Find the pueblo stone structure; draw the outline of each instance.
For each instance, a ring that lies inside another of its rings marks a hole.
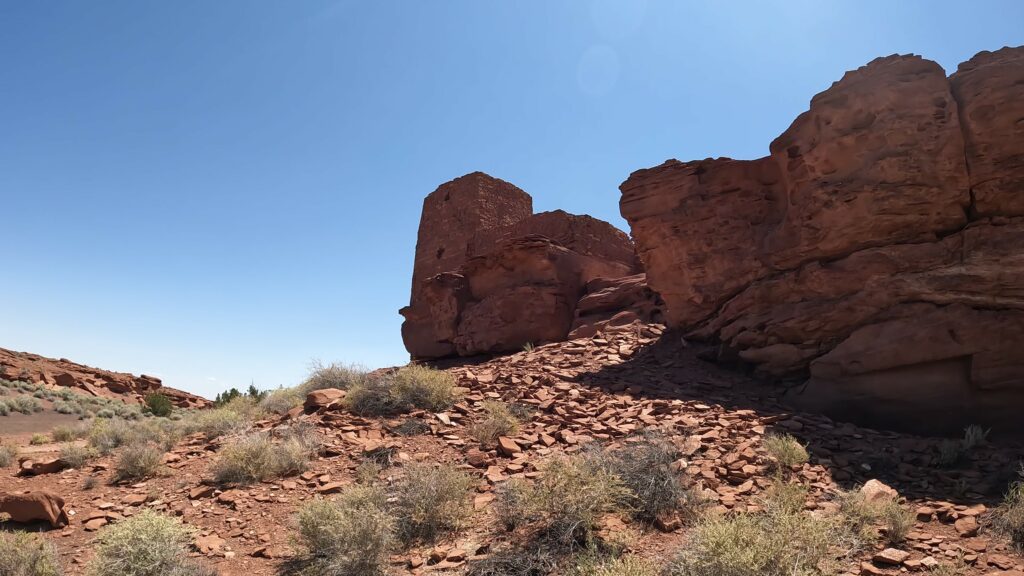
[[[526,344],[565,340],[569,336],[591,335],[603,326],[657,318],[660,313],[656,296],[647,287],[629,236],[603,221],[560,211],[532,214],[532,197],[515,186],[477,171],[443,184],[425,199],[417,243],[410,305],[400,310],[405,318],[402,330],[405,345],[414,358],[434,358],[518,350]]]
[[[744,361],[766,376],[809,378],[809,399],[874,415],[956,416],[982,422],[1018,411],[1024,399],[1024,47],[978,53],[949,77],[937,63],[915,56],[886,56],[850,73],[811,100],[810,108],[770,145],[770,155],[749,162],[724,158],[682,162],[674,160],[634,173],[621,186],[621,212],[630,225],[651,286],[665,299],[667,322],[690,336],[718,343],[718,359]]]

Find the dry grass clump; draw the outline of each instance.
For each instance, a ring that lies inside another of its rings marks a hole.
[[[351,386],[345,399],[346,406],[357,414],[374,416],[401,413],[416,409],[421,409],[437,412],[450,408],[458,399],[454,377],[446,372],[423,366],[409,365],[398,370],[393,374],[369,378]]]
[[[570,572],[570,576],[659,576],[660,572],[659,568],[649,561],[633,555],[624,555],[611,558],[585,558]]]
[[[75,425],[64,425],[56,426],[51,432],[51,436],[55,442],[69,442],[78,439],[83,439],[89,436],[91,425],[89,422],[81,422]]]
[[[101,454],[106,454],[113,450],[126,445],[143,444],[149,442],[159,442],[162,435],[160,430],[143,422],[131,421],[120,418],[98,419],[94,421],[88,433],[88,443]]]
[[[667,572],[668,576],[823,576],[838,573],[837,560],[846,556],[858,547],[858,542],[839,518],[802,512],[803,493],[801,488],[793,488],[789,485],[776,491],[763,502],[764,512],[758,514],[708,515],[695,527],[686,543],[669,565]]]
[[[123,447],[118,454],[114,467],[114,475],[115,481],[135,481],[145,479],[156,475],[163,463],[164,451],[153,444],[148,442],[139,442]]]
[[[304,504],[300,509],[298,515],[300,553],[296,563],[296,573],[318,576],[375,576],[385,573],[390,552],[394,541],[395,521],[386,508],[386,495],[379,488],[356,486],[345,491],[334,501],[317,499]]]
[[[8,444],[0,443],[0,468],[4,468],[13,464],[19,453],[18,447]]]
[[[62,569],[57,555],[52,545],[39,536],[23,532],[0,532],[0,576],[58,576],[62,575]]]
[[[1020,552],[1024,552],[1024,482],[1017,482],[1011,486],[1003,501],[995,510],[993,516],[993,524],[997,530],[1009,536],[1015,548]]]
[[[593,532],[601,515],[626,509],[633,495],[622,479],[602,465],[598,459],[578,456],[554,458],[544,463],[541,468],[542,476],[533,484],[517,479],[509,481],[499,495],[497,514],[507,529],[529,524],[537,530],[539,535],[552,538],[554,542],[571,548],[579,545],[590,546],[593,542]]]
[[[29,415],[43,410],[42,405],[38,399],[32,396],[20,395],[6,400],[6,404],[10,410],[24,414]]]
[[[646,434],[614,451],[595,453],[590,457],[598,458],[600,465],[618,477],[631,493],[630,507],[635,517],[645,521],[652,521],[660,516],[678,511],[686,506],[697,504],[697,497],[685,486],[681,477],[673,468],[673,463],[683,457],[677,448],[663,437],[656,434]]]
[[[29,444],[33,446],[42,445],[49,443],[50,439],[46,434],[37,433],[32,435],[30,439]]]
[[[236,410],[226,406],[218,408],[194,411],[182,422],[182,429],[185,434],[201,433],[206,439],[211,440],[228,435],[242,432],[250,426],[251,421],[247,415],[240,410]],[[235,408],[241,408],[242,404],[238,404]]]
[[[213,474],[219,482],[246,484],[264,481],[302,472],[307,468],[310,457],[317,449],[313,437],[304,433],[292,432],[277,441],[267,432],[258,432],[241,437],[223,448],[213,467]]]
[[[62,461],[70,468],[81,468],[90,460],[95,456],[95,452],[88,446],[82,446],[70,443],[66,443],[61,446],[59,456]]]
[[[804,446],[792,436],[788,434],[781,434],[769,433],[763,439],[763,444],[769,455],[778,465],[782,469],[788,469],[808,462],[809,456]]]
[[[493,446],[501,436],[511,436],[517,433],[519,429],[519,421],[506,403],[497,401],[485,401],[483,405],[485,416],[470,427],[469,432],[474,439],[486,446]]]
[[[895,499],[885,498],[870,503],[860,491],[850,491],[839,494],[840,511],[850,529],[861,539],[865,541],[872,541],[876,540],[875,526],[881,525],[884,533],[886,542],[892,546],[903,542],[914,525],[915,517],[909,510],[905,509]]]
[[[449,467],[424,464],[414,464],[406,467],[404,476],[396,483],[392,510],[399,521],[399,536],[406,542],[418,540],[431,541],[439,535],[459,530],[473,510],[467,496],[474,481],[463,471]]]
[[[356,365],[347,365],[338,363],[324,364],[320,360],[316,360],[311,363],[309,377],[299,386],[303,399],[309,392],[321,389],[333,388],[346,390],[365,381],[367,377],[366,371]]]
[[[205,576],[215,573],[198,564],[187,555],[193,536],[192,531],[176,519],[149,510],[145,510],[137,515],[118,522],[101,530],[96,538],[95,556],[89,566],[89,576]]]

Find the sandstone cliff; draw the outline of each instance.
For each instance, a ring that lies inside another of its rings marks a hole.
[[[628,221],[651,286],[664,298],[669,323],[696,337],[721,343],[719,357],[752,363],[761,374],[810,378],[812,393],[846,401],[891,401],[893,410],[933,405],[936,411],[1020,401],[1024,393],[1024,48],[1006,48],[976,55],[950,77],[935,63],[916,56],[882,57],[847,75],[811,100],[810,108],[771,144],[769,157],[748,161],[711,159],[689,162],[671,160],[658,167],[637,171],[622,185],[621,213]]]

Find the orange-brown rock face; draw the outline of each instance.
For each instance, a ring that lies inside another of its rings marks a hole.
[[[75,388],[94,396],[120,399],[127,402],[142,402],[148,394],[158,392],[168,397],[178,407],[203,407],[209,405],[209,401],[192,394],[163,386],[160,379],[152,376],[113,372],[90,367],[63,359],[53,359],[29,353],[12,351],[0,348],[0,378],[11,380],[19,380],[48,385]]]
[[[722,342],[721,357],[742,359],[768,375],[810,377],[812,394],[853,405],[888,400],[891,409],[930,403],[938,412],[1024,399],[1024,47],[979,54],[948,79],[937,64],[912,55],[881,58],[851,73],[812,100],[810,109],[770,146],[770,156],[752,161],[717,159],[683,163],[673,160],[655,168],[635,172],[622,186],[621,212],[629,222],[651,286],[664,298],[668,322],[694,336]]]
[[[434,225],[455,222],[458,217],[445,211],[480,213],[480,208],[466,209],[463,205],[438,203],[437,197],[445,195],[449,182],[428,197],[421,222],[411,304],[401,311],[406,320],[401,330],[406,347],[415,358],[433,358],[519,350],[524,344],[564,340],[573,328],[580,297],[586,294],[588,283],[600,278],[614,279],[637,274],[640,265],[628,236],[604,221],[557,211],[525,216],[506,210],[500,218],[462,220],[463,229],[442,228],[434,235]],[[507,188],[493,185],[470,197],[473,204],[506,206],[509,193]],[[421,265],[421,258],[435,251],[442,242],[445,254],[458,253],[460,258],[445,257],[443,263],[428,259]],[[472,183],[499,181],[478,173],[452,181],[457,184],[472,176]],[[533,202],[527,197],[519,206],[530,206]]]

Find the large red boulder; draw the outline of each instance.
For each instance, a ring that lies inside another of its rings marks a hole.
[[[664,299],[668,324],[682,328],[691,337],[720,343],[720,358],[753,364],[760,373],[780,377],[809,377],[808,397],[824,405],[873,414],[905,415],[911,407],[919,417],[993,418],[1003,407],[1024,405],[1024,122],[1024,47],[979,54],[948,79],[939,65],[915,56],[882,57],[851,73],[812,99],[810,108],[770,145],[770,156],[750,161],[719,159],[683,163],[674,160],[633,174],[622,186],[621,212],[629,223],[650,284]]]
[[[36,491],[21,493],[0,493],[0,515],[8,515],[13,522],[26,523],[36,521],[45,521],[55,528],[65,526],[69,523],[69,518],[64,509],[65,503],[64,499],[57,495],[46,491]]]

